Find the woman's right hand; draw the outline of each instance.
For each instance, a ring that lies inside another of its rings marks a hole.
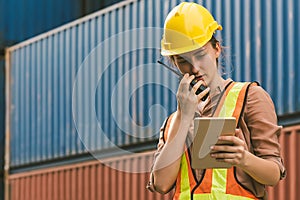
[[[202,80],[198,81],[190,90],[190,84],[195,77],[194,75],[189,76],[189,74],[185,74],[180,82],[177,93],[178,108],[178,112],[180,113],[182,117],[186,117],[192,119],[193,119],[195,111],[196,111],[198,103],[202,101],[200,100],[209,92],[209,88],[205,89],[204,91],[197,95],[195,94],[197,90],[204,83]]]

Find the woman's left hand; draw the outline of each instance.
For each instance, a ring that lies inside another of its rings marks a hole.
[[[216,158],[218,161],[223,162],[229,163],[235,166],[242,166],[246,165],[248,151],[247,150],[245,142],[237,136],[240,136],[242,133],[240,129],[236,129],[235,132],[235,136],[220,136],[219,138],[219,142],[223,143],[227,143],[225,144],[219,144],[212,146],[211,145],[212,154],[211,152],[211,157]]]

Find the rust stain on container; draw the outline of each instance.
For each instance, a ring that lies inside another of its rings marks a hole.
[[[267,188],[269,195],[269,199],[274,200],[283,200],[281,199],[295,200],[299,199],[300,193],[299,187],[300,183],[300,171],[299,173],[300,165],[300,125],[297,126],[287,127],[283,129],[283,131],[280,137],[280,142],[285,165],[287,171],[287,175],[285,179],[279,182],[279,184],[274,187],[269,187]]]
[[[151,193],[146,188],[149,176],[149,172],[135,173],[126,172],[116,169],[120,169],[124,166],[132,167],[132,169],[136,169],[144,167],[148,167],[150,169],[152,163],[153,151],[149,152],[141,153],[128,157],[112,158],[104,162],[109,162],[110,166],[104,164],[99,161],[94,161],[75,164],[71,165],[63,166],[15,174],[9,176],[10,192],[11,197],[10,200],[96,200],[117,200],[121,199],[126,200],[140,200],[171,199],[174,193],[172,193],[163,196],[157,193]]]

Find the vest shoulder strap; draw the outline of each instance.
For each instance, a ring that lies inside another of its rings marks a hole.
[[[173,113],[167,117],[163,123],[163,124],[160,130],[160,138],[162,138],[164,143],[166,143],[167,139],[167,134],[166,134],[168,131],[170,124],[171,121],[173,116],[174,116],[174,113]]]
[[[257,86],[261,85],[257,82],[255,81],[253,82],[247,82],[246,84],[245,91],[241,94],[242,96],[241,100],[242,98],[243,102],[242,100],[242,105],[240,109],[239,115],[237,116],[240,116],[236,119],[238,120],[237,123],[237,128],[241,127],[240,126],[240,122],[243,115],[247,100],[247,98],[250,86],[253,85],[257,85]]]

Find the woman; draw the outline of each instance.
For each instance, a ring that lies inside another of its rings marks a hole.
[[[171,115],[161,129],[161,134],[149,182],[148,189],[162,193],[167,193],[175,186],[174,199],[266,199],[265,185],[276,185],[285,175],[285,171],[280,154],[280,146],[278,140],[281,129],[277,124],[277,118],[272,100],[264,90],[256,84],[246,83],[235,83],[230,79],[224,80],[218,72],[218,59],[223,48],[213,35],[216,30],[222,30],[222,28],[205,8],[195,3],[183,2],[174,8],[168,15],[165,22],[161,54],[170,58],[173,63],[184,75],[179,84],[177,95],[178,106],[176,112]],[[235,116],[237,128],[234,136],[220,136],[219,140],[233,145],[216,145],[210,147],[213,151],[210,156],[233,166],[227,169],[210,169],[200,170],[191,168],[190,144],[192,144],[194,121],[195,116],[202,117]],[[205,90],[196,94],[197,89],[202,85],[208,86]],[[223,102],[237,102],[231,107]],[[194,79],[198,82],[191,88],[190,84]],[[209,94],[204,102],[202,98]]]

